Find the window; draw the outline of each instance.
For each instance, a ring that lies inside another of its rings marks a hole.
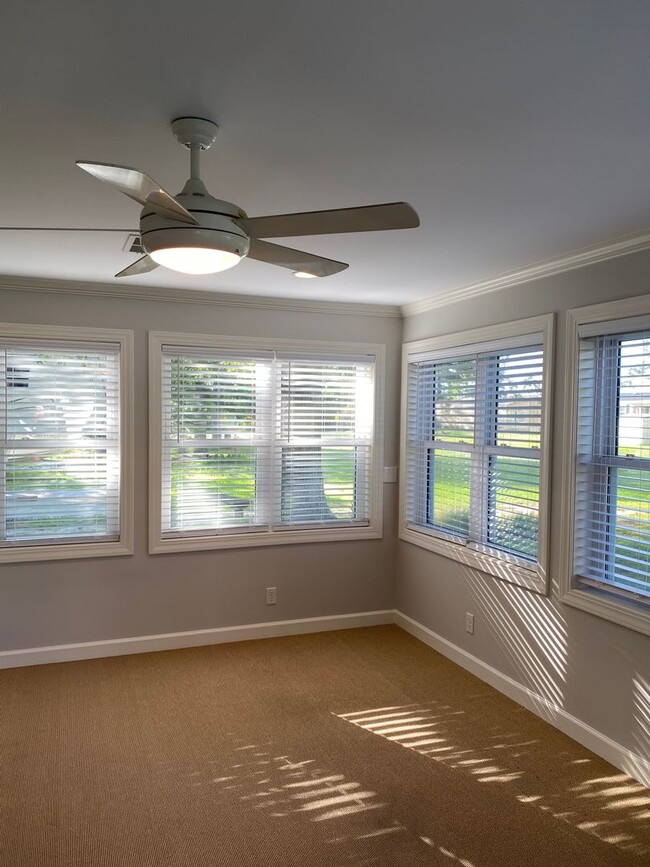
[[[122,481],[126,470],[126,443],[128,420],[125,416],[127,385],[122,375],[130,345],[129,333],[7,325],[0,327],[0,561],[66,558],[130,553],[130,533],[127,497]]]
[[[650,404],[650,315],[615,319],[603,318],[620,309],[620,303],[571,311],[569,350],[572,410],[568,415],[571,462],[567,469],[568,489],[566,495],[571,539],[566,542],[565,551],[563,598],[569,602],[643,631],[650,631],[650,419],[645,411]],[[648,306],[647,299],[630,303],[640,312]]]
[[[404,457],[401,537],[533,589],[545,590],[546,460],[548,419],[545,395],[552,318],[543,318],[408,344],[405,348],[406,417],[403,432]]]
[[[152,420],[159,419],[152,432],[151,552],[337,539],[376,538],[380,535],[381,499],[377,477],[380,455],[375,394],[383,347],[333,346],[297,341],[277,345],[275,341],[178,335],[151,334]]]

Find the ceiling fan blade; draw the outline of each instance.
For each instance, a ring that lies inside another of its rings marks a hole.
[[[170,194],[148,175],[136,169],[109,164],[82,162],[78,161],[76,165],[96,178],[116,188],[143,206],[149,205],[157,212],[176,220],[198,225],[198,221]]]
[[[420,225],[419,217],[411,206],[403,202],[360,207],[248,218],[243,218],[237,221],[253,238],[292,237],[299,236],[415,228]]]
[[[117,277],[123,277],[134,276],[150,272],[160,266],[149,255],[145,255],[115,275]]]
[[[95,232],[99,233],[108,232],[113,232],[125,234],[139,234],[139,229],[132,229],[92,228],[85,227],[81,228],[75,227],[33,227],[1,226],[0,231],[39,232]]]
[[[286,268],[295,272],[301,272],[318,277],[324,277],[332,275],[348,268],[348,264],[325,258],[309,253],[278,245],[254,238],[251,238],[248,258],[264,262]]]

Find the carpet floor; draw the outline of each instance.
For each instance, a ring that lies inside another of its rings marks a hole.
[[[0,671],[0,864],[5,867],[250,867],[254,865],[356,867],[364,865],[470,867],[609,867],[650,864],[650,791],[395,626],[388,626]]]

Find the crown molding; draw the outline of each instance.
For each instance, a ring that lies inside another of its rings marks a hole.
[[[552,276],[622,256],[650,249],[650,230],[631,235],[623,236],[551,259],[545,260],[501,275],[491,279],[471,284],[403,305],[400,307],[402,317],[409,317],[437,308],[543,278]]]
[[[156,301],[237,307],[242,308],[274,310],[342,315],[357,315],[396,318],[402,317],[397,305],[388,305],[310,300],[225,293],[215,293],[207,291],[144,286],[125,283],[116,284],[58,280],[47,278],[0,275],[0,289],[33,292],[91,296],[102,296],[132,300]]]

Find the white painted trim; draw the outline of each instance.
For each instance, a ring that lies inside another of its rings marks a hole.
[[[403,305],[400,309],[403,317],[414,316],[427,311],[543,278],[552,276],[622,256],[650,249],[650,231],[645,231],[610,240],[557,257],[532,264],[490,279],[471,284]]]
[[[650,294],[621,300],[567,310],[566,319],[565,372],[565,389],[563,415],[564,430],[563,435],[564,448],[562,474],[563,483],[562,487],[559,590],[559,598],[561,602],[650,636],[650,614],[624,598],[606,598],[596,590],[577,585],[573,579],[576,468],[575,459],[577,440],[577,422],[579,330],[580,325],[611,322],[616,319],[625,320],[650,314]]]
[[[134,333],[130,330],[64,326],[34,325],[19,323],[0,323],[0,336],[25,339],[39,339],[118,344],[120,365],[119,379],[120,401],[120,537],[118,541],[86,542],[72,544],[58,543],[28,546],[9,547],[0,549],[0,563],[10,563],[132,555],[134,539]]]
[[[178,289],[137,285],[124,282],[120,280],[119,284],[56,280],[49,278],[0,275],[0,289],[36,292],[121,298],[132,300],[158,301],[246,308],[343,315],[356,315],[395,318],[401,318],[400,308],[395,305],[388,305],[345,302],[336,302],[212,292],[208,290]]]
[[[566,711],[560,706],[531,690],[398,610],[395,613],[395,622],[398,626],[530,711],[613,765],[650,788],[650,761],[638,754],[634,753]]]
[[[548,593],[549,525],[551,471],[552,421],[551,413],[553,385],[555,314],[551,313],[538,316],[405,343],[402,347],[400,435],[399,500],[398,534],[400,539],[461,562],[492,576],[542,594]],[[500,557],[474,551],[465,546],[441,539],[429,533],[408,527],[406,511],[406,485],[408,477],[407,456],[408,393],[408,373],[409,357],[418,354],[467,347],[472,351],[487,345],[492,348],[538,334],[542,335],[544,357],[542,421],[542,447],[540,459],[539,558],[534,570],[521,567]]]
[[[296,339],[256,338],[236,336],[150,331],[149,339],[149,554],[160,554],[183,551],[267,546],[275,545],[378,539],[383,538],[383,483],[385,360],[386,348],[384,344],[323,341]],[[374,356],[374,421],[371,460],[371,500],[368,526],[243,533],[161,539],[162,417],[162,349],[164,345],[187,347],[204,347],[221,349],[282,351]]]
[[[288,620],[179,632],[60,645],[0,651],[0,669],[153,652],[250,640],[389,624],[393,623],[394,611],[389,609],[375,611]]]

